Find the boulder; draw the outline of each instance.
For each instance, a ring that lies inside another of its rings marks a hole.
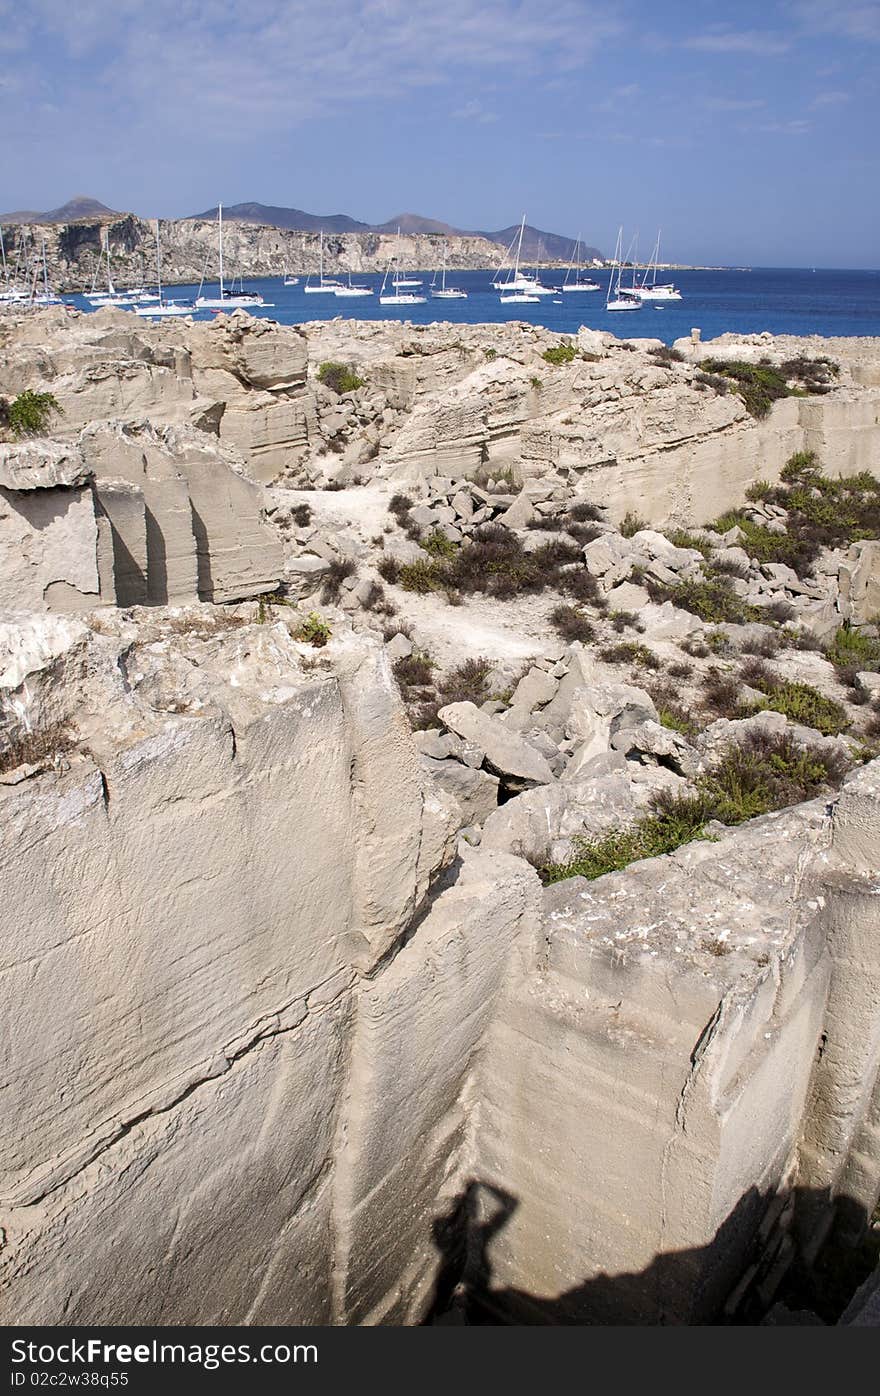
[[[498,718],[482,711],[471,702],[458,702],[440,709],[439,717],[448,728],[466,740],[475,743],[485,754],[485,763],[490,770],[500,776],[509,789],[525,789],[533,785],[550,784],[554,779],[552,771],[546,759],[533,745],[513,732]]]
[[[421,758],[421,766],[445,793],[454,797],[461,809],[463,825],[481,824],[497,808],[500,779],[484,770],[475,769],[450,758],[438,760],[424,753]]]

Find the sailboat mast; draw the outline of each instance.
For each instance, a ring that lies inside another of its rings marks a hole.
[[[159,299],[159,304],[161,307],[162,301],[161,270],[160,238],[159,225],[159,220],[157,217],[156,224],[156,253],[157,275],[157,287]]]
[[[519,269],[522,243],[524,234],[525,216],[524,213],[521,223],[519,234],[515,261],[514,280],[519,279]]]
[[[2,227],[0,227],[0,254],[2,254],[3,279],[5,284],[8,284],[8,272],[7,263],[3,238]]]
[[[45,238],[42,238],[42,245],[43,274],[44,284],[44,291],[48,299],[49,290]]]
[[[323,228],[320,232],[319,272],[319,286],[323,286],[324,279],[323,266]]]
[[[218,221],[219,243],[219,283],[220,297],[222,302],[224,291],[223,241],[222,204],[218,204]]]

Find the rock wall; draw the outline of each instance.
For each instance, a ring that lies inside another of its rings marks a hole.
[[[42,262],[42,244],[45,240],[49,279],[59,292],[88,291],[93,284],[106,285],[106,245],[109,240],[112,278],[118,287],[156,283],[156,222],[127,215],[114,220],[81,220],[75,224],[32,224],[20,229],[30,260]],[[477,235],[442,236],[425,234],[389,233],[327,233],[323,241],[324,270],[326,275],[350,272],[384,272],[392,257],[399,257],[401,267],[430,269],[440,265],[445,244],[449,270],[498,268],[505,249]],[[224,256],[227,275],[252,277],[318,273],[321,254],[321,235],[224,219]],[[162,278],[165,285],[198,283],[204,275],[208,281],[218,275],[218,237],[216,220],[162,220]]]
[[[169,663],[167,623],[148,620],[154,639],[130,625],[111,638],[92,635],[79,622],[7,628],[6,694],[34,719],[58,716],[61,694],[88,745],[41,773],[18,770],[0,784],[4,829],[2,930],[7,1119],[14,1122],[0,1187],[1,1266],[7,1321],[35,1323],[415,1321],[425,1308],[438,1263],[429,1220],[445,1189],[455,1192],[463,1164],[469,1082],[509,948],[536,896],[535,874],[515,859],[489,855],[448,867],[442,888],[430,886],[451,857],[451,811],[422,781],[390,673],[377,651],[342,645],[316,667],[281,626],[234,629],[215,638],[184,636],[176,667]]]
[[[814,1252],[834,1221],[828,1198],[856,1199],[869,1216],[880,1192],[875,1151],[878,1049],[876,997],[880,957],[875,911],[879,794],[876,762],[849,780],[831,817],[823,801],[801,806],[589,884],[577,877],[546,890],[539,932],[516,961],[479,1076],[481,1111],[474,1172],[482,1190],[482,1211],[472,1229],[471,1279],[487,1312],[506,1322],[688,1323],[712,1321],[748,1267],[758,1234],[793,1192],[824,1200],[799,1214],[803,1243]],[[490,1222],[502,1199],[504,1224]]]

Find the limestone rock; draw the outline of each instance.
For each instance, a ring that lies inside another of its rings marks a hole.
[[[449,705],[440,710],[439,717],[444,724],[466,740],[475,743],[485,754],[485,761],[489,769],[499,775],[507,787],[523,789],[531,785],[542,785],[553,781],[553,773],[545,758],[528,742],[509,730],[502,721],[483,712],[470,702],[462,702]]]

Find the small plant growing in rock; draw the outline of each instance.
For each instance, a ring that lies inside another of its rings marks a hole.
[[[619,531],[623,537],[630,538],[648,526],[645,520],[632,511],[627,511],[619,527]]]
[[[550,614],[550,621],[559,637],[570,643],[577,641],[584,643],[591,641],[595,636],[595,628],[577,607],[566,604],[559,604]]]
[[[311,508],[307,502],[303,502],[294,506],[291,510],[291,516],[295,524],[299,527],[306,527],[311,523],[312,515]]]
[[[484,350],[486,360],[490,362],[494,361],[497,357],[497,351],[493,348],[489,347]]]
[[[390,555],[385,555],[378,562],[377,569],[382,579],[392,585],[398,584],[400,580],[401,565],[396,558]]]
[[[577,351],[572,344],[564,343],[546,349],[541,356],[549,364],[559,366],[570,363],[575,359]]]
[[[725,750],[709,771],[697,779],[695,792],[681,795],[659,791],[653,798],[649,812],[628,829],[613,831],[597,840],[577,840],[574,860],[566,864],[549,865],[539,870],[544,883],[553,883],[575,875],[593,879],[624,868],[636,860],[670,853],[687,842],[705,836],[706,825],[715,820],[730,827],[770,811],[783,808],[839,786],[849,765],[839,754],[797,744],[788,733],[779,736],[757,732]]]
[[[349,558],[340,558],[332,561],[323,577],[322,582],[321,600],[325,605],[338,598],[344,581],[355,574],[357,569],[354,561]]]
[[[685,356],[678,350],[670,346],[662,345],[649,350],[649,355],[663,365],[668,366],[673,363],[681,363],[685,362]]]
[[[457,551],[456,544],[449,539],[440,529],[435,529],[421,541],[421,547],[434,558],[453,558]]]
[[[532,376],[529,381],[532,388],[536,391],[540,391],[543,387],[543,383],[541,379],[536,376]]]
[[[14,438],[18,439],[46,434],[53,413],[63,414],[63,409],[52,393],[30,390],[24,390],[11,402],[0,399],[0,427],[6,427]]]
[[[19,732],[9,740],[5,746],[0,746],[0,774],[4,774],[22,765],[41,765],[71,750],[76,743],[69,729],[62,723],[54,723],[31,731]]]
[[[321,648],[327,645],[331,637],[332,632],[330,626],[318,612],[311,612],[304,620],[294,633],[294,638],[299,642],[309,644],[316,648]]]
[[[757,480],[747,487],[745,494],[746,499],[752,502],[757,502],[765,500],[772,492],[773,487],[771,483],[765,480]]]
[[[364,385],[364,382],[354,371],[350,365],[332,361],[325,361],[320,365],[317,376],[319,381],[338,395],[355,391]]]

